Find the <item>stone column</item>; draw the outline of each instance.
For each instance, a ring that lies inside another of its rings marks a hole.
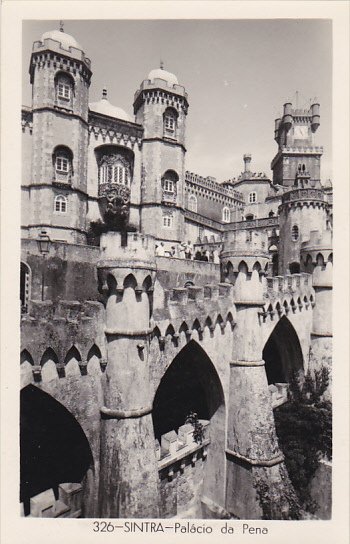
[[[289,505],[287,496],[289,492],[294,496],[283,462],[284,458],[279,448],[275,427],[271,399],[262,354],[263,348],[259,312],[264,304],[262,282],[257,271],[239,272],[234,289],[234,298],[237,311],[237,323],[234,330],[234,352],[230,367],[227,449],[227,485],[226,510],[242,519],[261,519],[264,513],[263,501],[266,496],[272,505],[272,519],[288,518]]]
[[[154,238],[129,233],[123,242],[120,233],[110,232],[101,237],[101,259],[98,265],[99,280],[106,295],[106,320],[107,364],[104,381],[104,404],[101,408],[102,425],[101,448],[101,471],[99,500],[101,517],[158,517],[158,474],[152,418],[149,377],[149,349],[150,319],[152,308],[152,296],[155,273]]]

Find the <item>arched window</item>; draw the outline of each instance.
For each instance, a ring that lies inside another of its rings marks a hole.
[[[224,207],[222,213],[222,218],[223,222],[227,222],[226,223],[230,222],[230,211],[228,207]]]
[[[28,308],[30,284],[30,270],[27,264],[21,262],[20,273],[20,293],[21,309],[21,313],[28,313]]]
[[[72,108],[73,104],[74,86],[74,81],[72,77],[68,74],[62,72],[58,72],[55,77],[55,86],[56,104],[62,107],[68,108]]]
[[[115,183],[121,185],[130,186],[131,173],[130,172],[130,166],[128,162],[125,158],[118,154],[109,154],[107,155],[103,155],[99,162],[99,184]]]
[[[67,199],[65,196],[61,195],[57,195],[55,198],[54,203],[54,212],[56,213],[60,213],[64,214],[67,213],[68,204],[67,203]]]
[[[269,217],[272,218],[270,217],[274,217],[274,212],[271,210],[269,213]]]
[[[190,210],[194,212],[197,212],[197,199],[195,195],[191,194],[189,197],[188,203],[189,209]]]
[[[173,137],[175,137],[177,125],[177,120],[178,114],[176,110],[172,108],[167,108],[164,113],[163,120],[164,136]]]
[[[179,178],[176,172],[172,170],[167,170],[162,178],[162,201],[167,202],[176,203],[177,187],[177,183]]]
[[[73,155],[71,151],[68,147],[63,146],[59,146],[55,148],[53,155],[54,171],[54,181],[61,183],[70,183],[72,178],[73,172]]]
[[[257,193],[255,192],[250,192],[249,195],[249,203],[255,203],[257,200]]]
[[[299,229],[297,225],[294,225],[292,228],[292,239],[293,241],[297,241],[299,238]]]
[[[254,220],[254,215],[252,214],[247,214],[245,218],[247,221],[251,221]]]

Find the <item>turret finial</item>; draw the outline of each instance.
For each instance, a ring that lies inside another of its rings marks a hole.
[[[164,64],[163,60],[160,60],[160,69],[163,70],[164,68]]]
[[[60,20],[60,29],[59,27],[60,32],[64,32],[64,24],[62,20]]]
[[[107,89],[105,86],[102,91],[102,99],[107,99]]]

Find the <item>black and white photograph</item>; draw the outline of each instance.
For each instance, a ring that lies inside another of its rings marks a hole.
[[[155,9],[146,17],[86,16],[56,8],[54,16],[24,17],[21,26],[21,47],[18,51],[20,108],[12,116],[21,139],[18,158],[20,178],[15,188],[20,226],[12,235],[18,248],[16,305],[18,346],[11,372],[17,372],[15,428],[18,444],[15,514],[22,525],[47,522],[48,532],[70,518],[90,520],[90,534],[108,532],[118,541],[126,533],[140,537],[161,533],[167,543],[192,535],[220,539],[268,536],[272,521],[315,523],[314,542],[320,542],[321,522],[334,522],[338,501],[334,494],[334,396],[335,366],[346,363],[333,356],[334,303],[333,296],[333,239],[337,217],[333,220],[333,187],[337,198],[348,178],[334,183],[334,66],[334,25],[331,17],[282,17],[223,17],[199,18],[201,1],[195,18],[184,18],[186,2],[179,2],[179,16],[158,17]],[[337,403],[347,401],[340,392]]]

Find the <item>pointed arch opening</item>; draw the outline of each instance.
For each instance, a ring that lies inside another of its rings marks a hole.
[[[87,438],[79,423],[64,406],[47,393],[30,384],[21,390],[20,397],[20,501],[24,503],[25,514],[29,514],[30,498],[48,489],[53,489],[57,500],[58,497],[58,484],[67,482],[81,483],[88,470],[93,464],[93,458],[90,446]]]
[[[223,388],[218,374],[209,356],[196,341],[190,340],[175,357],[165,373],[159,385],[154,398],[152,415],[155,437],[161,443],[161,437],[167,433],[173,432],[178,433],[180,428],[184,425],[187,417],[191,412],[195,412],[200,420],[205,420],[209,422],[206,434],[209,438],[207,454],[201,464],[201,468],[197,467],[196,470],[202,471],[197,483],[199,484],[197,489],[198,497],[197,506],[200,510],[200,499],[204,495],[218,504],[224,504],[224,483],[226,462],[225,457],[225,405]],[[186,513],[186,499],[183,495],[177,498],[177,507]],[[181,448],[177,451],[180,455]],[[167,485],[163,481],[162,485]],[[222,485],[217,484],[222,481]]]
[[[274,384],[289,383],[293,373],[303,372],[303,358],[302,351],[298,336],[293,326],[286,316],[283,316],[278,322],[267,341],[263,350],[263,358],[265,362],[265,368],[269,385]]]

